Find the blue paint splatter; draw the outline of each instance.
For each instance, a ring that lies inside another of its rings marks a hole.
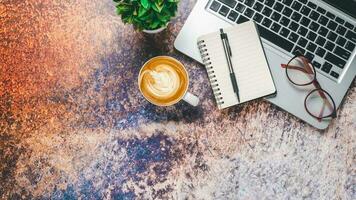
[[[151,180],[150,185],[156,182],[164,181],[169,172],[173,166],[182,156],[180,150],[174,148],[175,141],[161,133],[155,135],[144,140],[135,139],[131,139],[126,141],[117,141],[120,145],[124,146],[127,152],[128,159],[127,161],[128,177],[130,177],[137,181],[141,179],[140,175],[148,171],[149,167],[152,166],[154,171],[156,175],[155,180]]]
[[[78,198],[75,191],[73,186],[71,185],[67,187],[66,190],[58,190],[57,188],[51,196],[51,199],[56,200],[74,200],[78,199]]]

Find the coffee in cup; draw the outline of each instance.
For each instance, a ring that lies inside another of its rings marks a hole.
[[[198,105],[199,100],[197,97],[187,92],[189,84],[189,77],[187,72],[182,63],[175,59],[171,57],[167,56],[159,56],[151,59],[144,64],[140,71],[138,82],[140,90],[144,97],[150,102],[156,105],[161,106],[169,106],[174,104],[178,102],[183,99],[194,106]]]

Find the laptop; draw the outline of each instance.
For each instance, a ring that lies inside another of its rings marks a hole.
[[[276,85],[277,93],[275,97],[267,98],[267,100],[319,129],[326,129],[332,120],[318,120],[307,113],[304,107],[304,100],[310,89],[301,89],[290,83],[286,76],[285,69],[280,68],[282,63],[287,63],[298,49],[316,66],[317,78],[322,88],[331,95],[335,102],[336,108],[339,107],[356,74],[356,0],[238,0],[198,0],[196,4],[176,39],[174,45],[176,49],[201,63],[202,61],[197,46],[197,38],[201,35],[250,20],[256,23],[264,48],[267,59]]]

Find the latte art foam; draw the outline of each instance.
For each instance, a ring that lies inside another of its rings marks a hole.
[[[188,76],[183,66],[177,61],[169,57],[162,56],[160,57],[156,57],[149,61],[145,65],[141,70],[139,77],[139,83],[140,89],[144,96],[152,103],[159,105],[165,105],[163,106],[171,105],[179,101],[184,95],[187,89],[188,85]]]
[[[180,78],[177,72],[171,66],[164,64],[160,64],[162,65],[158,65],[152,70],[146,70],[143,75],[143,79],[142,82],[146,87],[147,91],[157,98],[162,99],[170,98],[176,94],[180,87]]]

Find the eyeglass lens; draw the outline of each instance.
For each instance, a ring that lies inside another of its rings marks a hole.
[[[293,59],[289,62],[286,71],[287,69],[287,74],[289,79],[294,83],[298,85],[303,85],[311,83],[314,79],[315,77],[315,73],[314,69],[308,61],[307,59],[302,56],[299,56]]]

